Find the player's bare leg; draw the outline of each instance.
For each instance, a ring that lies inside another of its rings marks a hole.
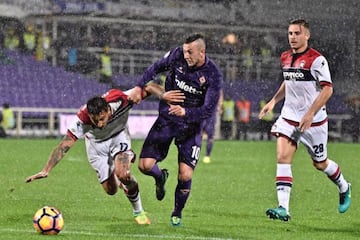
[[[142,225],[145,224],[150,224],[151,222],[143,208],[142,205],[138,183],[135,177],[131,174],[130,169],[131,163],[135,161],[135,154],[131,151],[126,151],[116,155],[115,160],[115,172],[117,177],[120,181],[119,187],[121,187],[128,199],[132,205],[133,209],[133,215],[137,223]]]
[[[108,180],[104,181],[102,184],[102,186],[105,191],[108,195],[115,195],[117,193],[119,184],[118,183],[117,178],[116,178],[114,173],[112,173]]]

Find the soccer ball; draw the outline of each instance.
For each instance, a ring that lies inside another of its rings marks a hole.
[[[33,218],[33,225],[37,232],[41,234],[48,235],[55,235],[57,234],[63,229],[64,225],[64,221],[62,215],[60,211],[54,207],[45,206],[41,208],[40,208],[35,214]]]

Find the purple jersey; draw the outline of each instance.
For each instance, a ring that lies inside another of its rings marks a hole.
[[[142,76],[137,85],[143,88],[146,83],[154,79],[157,74],[162,72],[169,71],[165,84],[165,91],[174,90],[180,90],[185,94],[186,100],[179,105],[185,108],[186,113],[185,117],[170,116],[168,113],[169,105],[162,100],[159,105],[159,114],[165,118],[175,122],[194,123],[200,123],[205,119],[210,117],[216,110],[222,84],[222,73],[212,60],[206,57],[206,61],[204,65],[200,67],[189,67],[183,56],[183,51],[181,47],[177,47],[169,52],[162,58],[149,67]]]

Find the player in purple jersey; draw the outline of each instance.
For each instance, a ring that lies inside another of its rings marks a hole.
[[[221,116],[222,110],[223,93],[221,90],[217,111],[214,112],[211,117],[203,121],[202,126],[202,133],[207,135],[206,144],[205,157],[204,155],[203,162],[206,163],[210,163],[211,161],[210,157],[211,155],[214,143],[215,131],[218,112]]]
[[[167,169],[159,169],[158,163],[166,158],[170,145],[173,140],[178,150],[178,182],[175,191],[175,201],[174,208],[171,214],[171,225],[176,226],[181,226],[182,211],[189,196],[192,184],[192,176],[199,159],[202,140],[202,134],[201,123],[212,115],[216,110],[219,98],[222,81],[222,75],[219,69],[214,62],[207,57],[205,53],[206,46],[204,37],[200,34],[193,34],[186,39],[183,45],[175,48],[170,51],[148,68],[144,73],[138,82],[134,92],[128,97],[135,102],[140,102],[141,98],[141,91],[147,82],[153,80],[156,75],[163,72],[168,71],[165,83],[165,91],[174,90],[178,90],[185,94],[184,102],[180,103],[169,104],[163,101],[159,102],[159,115],[146,138],[140,155],[139,168],[144,174],[151,176],[155,179],[156,187],[156,197],[160,201],[165,197],[165,185],[168,175]]]
[[[213,147],[214,142],[215,128],[217,115],[216,112],[212,115],[212,116],[204,121],[203,120],[202,127],[202,131],[203,135],[205,133],[207,137],[206,140],[206,144],[205,155],[203,159],[204,164],[205,163],[209,163],[211,162],[210,158]]]
[[[290,50],[283,52],[280,59],[283,73],[283,83],[270,101],[264,106],[259,114],[260,119],[264,117],[266,113],[272,110],[276,104],[284,99],[284,101],[280,116],[272,127],[271,131],[277,138],[277,156],[276,187],[278,200],[278,204],[276,208],[270,208],[266,211],[266,215],[270,218],[285,221],[290,220],[289,206],[290,196],[293,180],[291,166],[295,153],[300,142],[304,144],[312,160],[314,167],[320,171],[324,172],[329,179],[336,184],[339,192],[339,198],[338,211],[342,213],[346,212],[350,206],[351,202],[351,185],[346,181],[338,164],[327,157],[328,126],[326,109],[325,105],[331,96],[333,91],[331,77],[327,61],[321,54],[314,49],[308,46],[308,41],[310,37],[310,32],[308,23],[302,19],[291,21],[288,28],[288,38]],[[320,187],[314,183],[314,191]]]

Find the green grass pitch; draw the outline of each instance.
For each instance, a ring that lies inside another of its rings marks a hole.
[[[155,197],[155,187],[152,178],[141,174],[137,168],[137,161],[131,169],[139,181],[143,205],[153,223],[148,226],[138,226],[133,219],[130,204],[121,191],[114,196],[107,196],[97,181],[95,172],[91,168],[86,159],[83,141],[79,141],[53,170],[47,179],[43,179],[30,183],[25,183],[26,177],[41,170],[51,150],[60,140],[56,139],[2,139],[0,143],[0,159],[1,163],[0,174],[0,239],[88,239],[128,239],[173,239],[218,240],[247,239],[252,240],[271,239],[310,239],[343,240],[360,238],[360,208],[358,198],[360,151],[360,144],[336,143],[329,143],[329,157],[339,163],[346,178],[353,183],[353,204],[347,213],[341,214],[337,213],[338,195],[335,185],[329,181],[325,175],[314,169],[303,145],[298,149],[293,166],[294,181],[290,206],[292,217],[290,222],[272,221],[265,216],[265,210],[270,207],[275,207],[277,202],[274,182],[275,176],[275,142],[216,141],[210,164],[199,163],[194,174],[192,191],[183,214],[183,226],[176,228],[170,226],[169,221],[172,208],[177,174],[176,153],[174,145],[166,160],[159,165],[169,169],[170,175],[167,184],[167,193],[164,201],[158,202]],[[45,205],[55,206],[62,211],[65,223],[63,231],[57,236],[42,236],[36,233],[32,225],[32,217],[36,210]],[[141,147],[142,140],[134,140],[133,149],[138,153]]]

